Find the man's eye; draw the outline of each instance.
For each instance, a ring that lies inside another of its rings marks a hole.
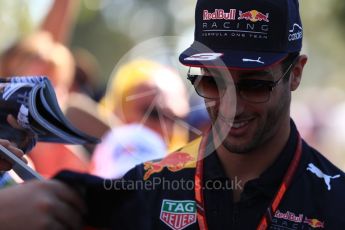
[[[255,89],[266,88],[270,86],[270,83],[269,82],[261,81],[257,80],[259,81],[250,80],[252,81],[244,81],[240,82],[237,84],[239,88],[244,89]]]

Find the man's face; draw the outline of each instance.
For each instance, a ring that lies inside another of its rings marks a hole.
[[[207,109],[213,123],[213,132],[215,137],[215,141],[217,141],[230,151],[236,153],[248,153],[264,144],[277,135],[281,134],[283,129],[287,129],[286,125],[289,125],[289,110],[291,98],[289,83],[283,80],[270,92],[269,90],[260,92],[268,96],[266,101],[262,102],[253,102],[249,99],[255,100],[255,96],[262,97],[260,94],[250,94],[250,91],[236,89],[233,84],[245,85],[252,84],[254,80],[276,81],[283,76],[285,70],[282,70],[281,63],[267,69],[256,71],[232,71],[228,71],[228,74],[221,74],[226,78],[221,84],[227,84],[227,89],[219,99],[205,99],[206,104],[215,104]],[[204,73],[212,75],[212,71],[204,70]]]

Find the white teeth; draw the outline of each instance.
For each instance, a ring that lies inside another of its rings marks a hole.
[[[222,122],[226,122],[225,123],[233,128],[240,128],[248,124],[252,119],[248,120],[240,121],[231,121],[226,119],[225,117],[220,114],[219,115],[220,119],[224,121]]]
[[[248,121],[245,121],[241,122],[234,122],[232,126],[235,128],[240,128],[244,126],[250,122]]]

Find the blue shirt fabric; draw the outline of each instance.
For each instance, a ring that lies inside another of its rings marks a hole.
[[[195,198],[194,190],[191,186],[194,181],[195,167],[188,167],[177,170],[173,168],[164,167],[144,181],[146,171],[144,163],[131,170],[121,180],[106,180],[88,175],[71,172],[61,172],[56,178],[76,187],[82,191],[89,210],[86,220],[89,225],[117,229],[199,229],[198,222],[188,209],[183,209],[185,204],[194,202]],[[292,182],[273,217],[269,229],[345,229],[345,219],[343,215],[345,211],[345,174],[330,162],[321,154],[303,141],[301,159]],[[246,183],[239,202],[233,203],[231,183],[227,178],[222,168],[217,154],[213,153],[204,159],[204,182],[211,184],[216,181],[217,186],[204,188],[203,193],[205,201],[206,218],[209,229],[255,229],[277,191],[284,175],[294,155],[297,143],[297,131],[295,125],[291,121],[291,131],[288,141],[276,161],[259,177]],[[166,210],[172,207],[181,207],[181,209],[173,209],[170,213]],[[138,182],[138,186],[130,187],[134,182]],[[177,187],[172,186],[176,180]]]

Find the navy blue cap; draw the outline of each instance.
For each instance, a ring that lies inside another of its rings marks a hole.
[[[302,47],[303,30],[299,12],[299,4],[297,0],[198,0],[195,13],[195,31],[193,44],[181,54],[179,58],[181,63],[187,66],[204,67],[224,67],[236,69],[259,69],[267,67],[276,63],[283,59],[290,53],[299,52]]]

